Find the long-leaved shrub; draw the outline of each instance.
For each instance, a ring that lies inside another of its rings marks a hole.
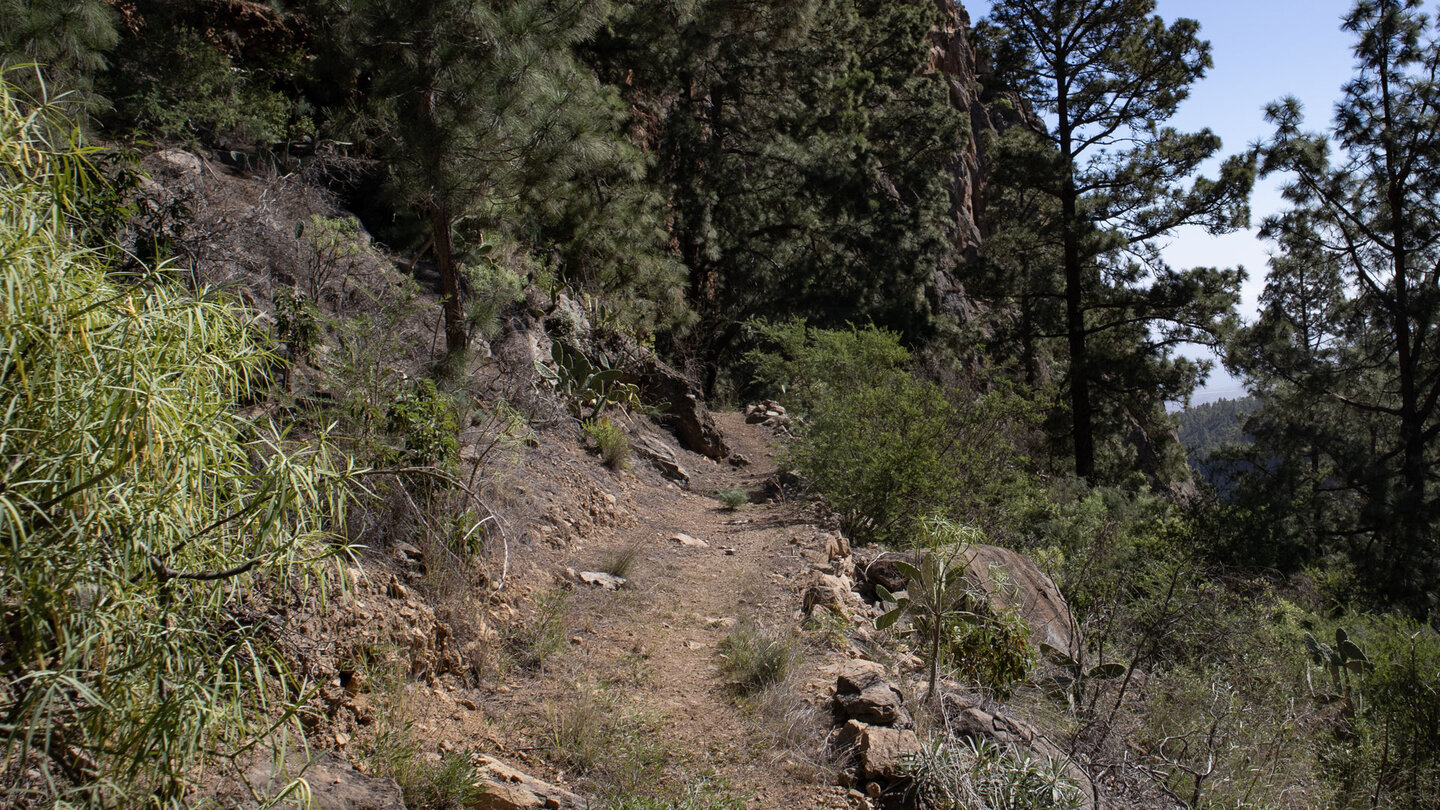
[[[343,501],[322,442],[297,452],[273,427],[239,416],[235,403],[256,385],[268,361],[260,335],[237,307],[152,278],[114,278],[97,253],[75,240],[77,201],[98,181],[70,127],[50,106],[22,99],[0,79],[0,499],[0,806],[165,806],[179,803],[206,757],[237,752],[270,724],[283,722],[304,691],[264,644],[264,583],[292,577],[292,593],[318,595],[331,575],[318,564],[334,547],[323,541]]]

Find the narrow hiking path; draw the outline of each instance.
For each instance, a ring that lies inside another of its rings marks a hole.
[[[590,796],[618,788],[672,795],[704,779],[745,800],[748,807],[843,808],[851,805],[821,760],[832,678],[820,671],[826,652],[814,633],[800,632],[802,593],[817,564],[825,561],[824,533],[807,505],[771,497],[779,441],[770,428],[746,424],[742,413],[714,414],[732,449],[751,462],[741,468],[686,453],[682,462],[692,474],[687,488],[666,481],[636,459],[634,472],[602,473],[597,486],[624,518],[568,547],[527,550],[529,568],[518,576],[528,591],[531,643],[549,645],[542,662],[531,668],[513,667],[496,682],[475,690],[417,686],[409,698],[418,731],[496,756]],[[741,701],[722,671],[722,642],[735,626],[749,623],[793,638],[797,659],[790,685],[762,701]],[[596,570],[626,552],[634,555],[619,591],[570,582],[564,571]],[[750,494],[751,504],[729,511],[709,495],[736,486]],[[477,710],[455,709],[469,700]]]

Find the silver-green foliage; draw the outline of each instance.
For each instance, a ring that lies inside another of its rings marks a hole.
[[[0,414],[0,775],[0,806],[21,802],[106,806],[177,802],[203,755],[235,751],[263,724],[281,720],[303,691],[261,641],[261,604],[248,593],[261,581],[296,576],[295,593],[323,596],[327,575],[317,562],[330,555],[325,529],[338,517],[342,497],[322,444],[296,452],[273,427],[240,417],[234,405],[259,379],[268,360],[261,333],[235,307],[155,280],[116,281],[98,257],[75,241],[69,216],[88,176],[84,152],[52,109],[23,101],[0,80]]]
[[[974,608],[986,599],[965,576],[965,551],[982,537],[978,530],[938,518],[929,518],[922,521],[925,550],[918,566],[903,560],[896,560],[896,568],[909,581],[905,595],[897,596],[880,584],[875,588],[883,603],[893,606],[875,620],[876,628],[883,630],[892,627],[904,616],[910,616],[929,662],[927,697],[935,696],[946,628],[960,618],[978,618]]]
[[[716,492],[714,497],[719,501],[726,510],[733,511],[749,503],[749,494],[744,490],[737,487],[723,489]]]
[[[917,807],[927,810],[1076,810],[1090,805],[1084,792],[1068,775],[1065,761],[1053,761],[997,744],[989,739],[974,740],[967,738],[958,741],[942,734],[916,754],[908,766]]]

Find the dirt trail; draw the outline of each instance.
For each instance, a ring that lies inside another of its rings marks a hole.
[[[693,476],[687,489],[664,481],[637,461],[634,473],[604,474],[600,481],[627,517],[620,528],[598,529],[575,548],[530,550],[530,584],[566,570],[598,570],[604,561],[631,548],[636,552],[626,587],[614,592],[578,584],[564,598],[565,648],[551,656],[538,672],[515,672],[480,689],[418,688],[412,698],[414,713],[427,718],[417,729],[502,757],[539,777],[559,781],[585,793],[605,780],[596,772],[619,772],[635,787],[662,785],[672,791],[709,774],[757,808],[847,808],[846,791],[827,783],[834,775],[814,768],[815,751],[795,752],[776,742],[760,712],[743,710],[720,670],[720,644],[735,623],[751,621],[792,631],[799,619],[801,592],[814,564],[824,558],[822,533],[803,504],[765,499],[766,483],[776,474],[777,439],[769,428],[745,424],[742,414],[715,415],[733,450],[751,461],[741,468],[687,454],[682,461]],[[604,722],[633,725],[632,744],[643,751],[606,751],[604,761],[567,770],[554,732],[591,695]],[[795,702],[823,703],[825,688],[813,642],[802,639],[796,648],[808,652],[797,676],[810,687],[795,690]],[[750,493],[752,504],[730,512],[708,495],[735,486]],[[465,696],[481,705],[478,713],[450,709]],[[704,547],[682,545],[674,539],[679,532],[704,542]],[[624,757],[634,757],[639,764],[624,765]]]

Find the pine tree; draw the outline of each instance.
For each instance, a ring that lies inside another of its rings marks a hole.
[[[1356,35],[1357,76],[1346,85],[1329,135],[1304,132],[1300,104],[1292,98],[1271,105],[1267,113],[1277,132],[1264,149],[1263,171],[1291,177],[1285,191],[1291,210],[1266,220],[1262,229],[1284,252],[1272,265],[1262,317],[1230,354],[1231,365],[1250,375],[1266,404],[1262,440],[1292,467],[1303,464],[1312,471],[1313,492],[1342,512],[1331,534],[1370,578],[1377,596],[1421,612],[1433,608],[1440,579],[1440,555],[1436,554],[1435,440],[1440,431],[1440,205],[1440,92],[1435,83],[1440,61],[1433,24],[1421,12],[1420,0],[1361,0],[1346,18],[1345,27]]]
[[[993,44],[998,75],[1044,116],[1050,130],[1035,135],[1056,151],[1052,171],[1030,175],[1031,188],[1050,198],[1045,220],[1021,224],[1055,246],[1059,262],[1050,272],[1034,267],[1027,277],[1036,287],[1022,292],[1033,300],[1064,301],[1063,323],[1054,332],[1037,323],[1040,339],[1064,338],[1074,471],[1085,479],[1095,477],[1099,409],[1107,402],[1118,411],[1111,429],[1126,430],[1138,420],[1154,422],[1165,398],[1183,398],[1203,375],[1204,367],[1173,357],[1173,349],[1182,342],[1211,342],[1220,334],[1237,298],[1240,271],[1212,269],[1177,271],[1162,261],[1155,241],[1184,225],[1199,225],[1212,232],[1225,232],[1248,223],[1247,195],[1254,175],[1246,158],[1227,159],[1217,180],[1184,181],[1221,148],[1213,132],[1181,133],[1163,125],[1210,66],[1209,44],[1197,38],[1198,23],[1184,18],[1168,26],[1154,13],[1154,0],[1018,0],[996,5],[981,36]]]
[[[34,69],[6,77],[8,81],[23,81],[25,89],[33,93],[41,90],[34,78],[45,85],[46,94],[74,93],[88,103],[95,104],[101,100],[93,93],[94,78],[106,65],[105,54],[116,45],[115,11],[105,0],[0,0],[0,65],[34,64]]]
[[[425,221],[444,300],[446,346],[454,354],[468,344],[462,296],[462,269],[467,248],[478,246],[480,232],[497,229],[534,244],[564,236],[568,271],[579,274],[585,246],[603,245],[594,216],[615,200],[601,185],[602,180],[634,180],[625,163],[640,159],[622,138],[614,110],[618,100],[600,89],[592,72],[576,60],[574,48],[602,22],[609,7],[603,3],[560,6],[548,0],[519,0],[501,5],[473,0],[431,0],[400,4],[367,0],[361,9],[362,80],[369,83],[373,145],[387,163],[393,196]],[[664,262],[657,230],[642,231],[635,247],[649,263],[639,275],[654,293],[674,276]],[[543,194],[588,193],[587,186],[596,189],[587,206],[549,205]],[[624,258],[612,243],[603,259],[613,274]],[[631,211],[651,203],[628,191],[621,201]],[[672,302],[658,308],[672,317],[679,308]],[[620,286],[636,280],[635,274],[617,277]]]
[[[915,335],[927,328],[928,309],[922,290],[949,253],[947,170],[965,132],[964,114],[950,108],[941,77],[925,72],[936,9],[929,0],[883,3],[870,0],[793,0],[749,5],[705,0],[676,10],[664,2],[637,2],[596,41],[591,57],[603,77],[623,90],[658,157],[656,177],[670,196],[677,249],[690,274],[690,292],[700,323],[672,348],[704,367],[713,386],[718,365],[735,358],[735,339],[747,319],[804,316],[820,327],[873,322]]]

